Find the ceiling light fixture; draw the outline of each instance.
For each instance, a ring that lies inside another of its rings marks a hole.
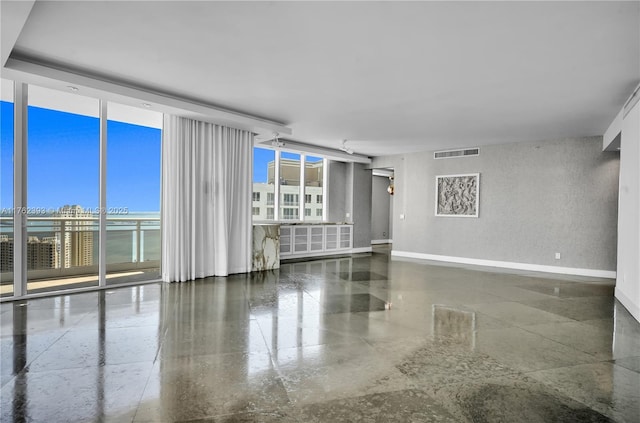
[[[342,147],[339,148],[340,150],[345,152],[348,154],[354,154],[354,151],[350,148],[346,146],[346,144],[347,140],[345,139],[343,140],[342,141]]]
[[[146,108],[150,108],[151,106],[151,104],[149,103],[142,103],[142,106]]]
[[[80,90],[77,87],[73,86],[67,86],[66,88],[70,90],[71,91],[76,92]]]

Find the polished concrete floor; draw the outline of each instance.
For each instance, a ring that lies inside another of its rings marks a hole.
[[[285,264],[279,271],[201,280],[182,284],[154,284],[1,304],[1,420],[45,422],[137,421],[142,422],[200,421],[233,422],[640,422],[640,326],[613,297],[613,281],[514,274],[391,259],[383,246],[370,255]]]

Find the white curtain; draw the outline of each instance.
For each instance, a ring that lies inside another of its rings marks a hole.
[[[165,282],[183,281],[210,276],[223,276],[251,271],[252,202],[252,171],[253,133],[175,116],[165,115],[163,132],[162,157],[162,277]]]

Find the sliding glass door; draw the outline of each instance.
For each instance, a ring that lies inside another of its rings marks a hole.
[[[125,283],[159,278],[160,260],[160,169],[161,133],[163,114],[154,111],[109,102],[108,107],[107,146],[107,239],[106,246],[107,268],[107,284]]]
[[[25,291],[15,289],[20,274],[14,268],[14,258],[24,258],[25,264],[19,268],[26,271],[26,294],[77,288],[97,287],[102,279],[99,274],[101,245],[105,245],[105,284],[157,280],[160,273],[160,155],[163,114],[145,109],[110,103],[101,118],[101,100],[80,95],[76,87],[68,87],[68,92],[31,85],[17,87],[26,91],[26,136],[20,136],[15,144],[14,115],[20,102],[13,102],[13,82],[2,81],[2,120],[0,150],[0,197],[2,212],[0,216],[0,296],[10,296]],[[14,144],[24,150],[26,172],[17,177],[15,186],[22,192],[26,191],[26,204],[21,198],[20,217],[26,219],[26,238],[16,246],[13,230],[16,218],[14,200],[14,177],[22,158],[14,153]],[[106,190],[106,204],[100,204],[101,187]],[[105,226],[101,229],[101,216],[105,216]]]
[[[99,100],[31,85],[28,92],[27,231],[27,292],[31,293],[80,287],[97,286],[98,243],[100,139]]]

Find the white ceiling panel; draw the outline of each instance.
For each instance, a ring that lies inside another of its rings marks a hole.
[[[11,58],[53,65],[75,72],[225,108],[282,123],[292,128],[292,140],[338,149],[345,138],[356,152],[371,156],[519,141],[603,134],[640,79],[640,2],[170,2],[66,2],[44,1],[35,3],[14,47]]]

